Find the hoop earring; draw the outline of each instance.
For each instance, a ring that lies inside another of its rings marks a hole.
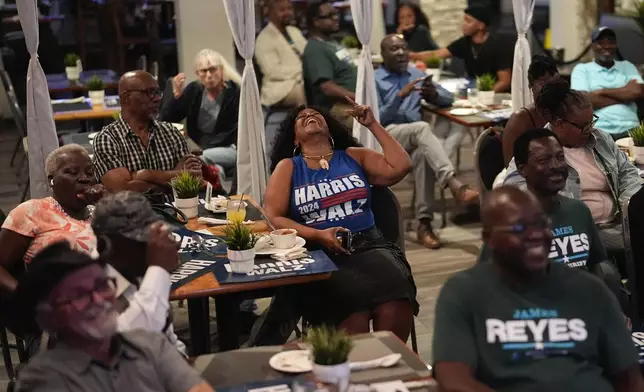
[[[335,149],[334,140],[330,135],[329,138],[331,143],[331,147],[333,151]]]
[[[295,146],[293,150],[293,156],[296,156],[297,155],[297,151],[299,147],[300,146],[296,145]]]

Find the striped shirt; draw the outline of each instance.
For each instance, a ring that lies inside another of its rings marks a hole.
[[[151,121],[148,148],[144,147],[139,137],[133,131],[120,115],[117,120],[103,128],[96,136],[94,140],[94,163],[97,177],[99,181],[105,174],[111,170],[123,167],[132,172],[146,169],[150,170],[169,171],[174,169],[182,158],[190,154],[186,141],[182,134],[168,122]]]

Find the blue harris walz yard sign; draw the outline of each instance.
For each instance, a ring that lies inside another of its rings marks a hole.
[[[216,263],[221,263],[227,261],[226,254],[227,247],[223,239],[215,236],[195,232],[182,227],[171,234],[180,246],[178,252],[181,264],[172,272],[170,278],[173,290],[188,283],[196,278],[201,276],[208,272],[212,271]],[[215,255],[215,257],[205,252],[201,251],[200,246],[193,238],[194,234],[200,236],[203,240],[203,245],[205,250]]]

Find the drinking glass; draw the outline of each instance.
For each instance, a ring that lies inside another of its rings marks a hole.
[[[246,216],[245,202],[240,200],[229,200],[227,206],[226,217],[227,215],[227,220],[232,222],[237,221],[243,222]]]
[[[478,89],[474,87],[472,87],[467,89],[467,98],[470,103],[475,104],[478,102]]]

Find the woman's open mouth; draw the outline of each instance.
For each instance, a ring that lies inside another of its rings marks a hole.
[[[305,127],[308,127],[310,124],[315,123],[317,125],[319,125],[319,123],[317,119],[312,117],[312,118],[307,119],[305,123]]]

